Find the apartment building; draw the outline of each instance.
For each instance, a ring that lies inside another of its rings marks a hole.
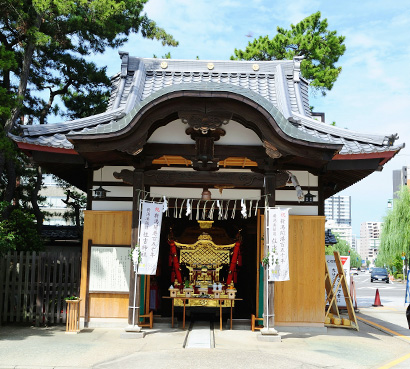
[[[337,234],[341,238],[347,241],[352,248],[353,243],[353,239],[351,223],[352,222],[351,213],[351,196],[333,196],[326,200],[325,202],[326,229],[331,229],[332,233]]]
[[[377,256],[380,245],[380,236],[383,223],[381,222],[362,222],[360,229],[360,248],[359,252],[362,258],[362,259],[369,260],[373,263]]]

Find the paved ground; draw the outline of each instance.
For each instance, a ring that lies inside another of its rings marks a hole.
[[[129,339],[119,338],[124,329],[104,328],[85,329],[78,335],[65,334],[64,327],[41,328],[8,326],[0,327],[0,368],[101,368],[180,368],[222,368],[226,367],[245,368],[350,368],[410,368],[410,332],[404,312],[406,308],[379,307],[375,308],[362,308],[358,314],[360,331],[340,328],[328,328],[327,333],[298,333],[282,332],[282,342],[265,342],[258,340],[259,332],[251,332],[249,327],[237,326],[231,331],[214,329],[215,348],[183,348],[187,332],[178,328],[172,329],[169,323],[156,323],[153,330],[146,330],[147,334],[144,339]]]

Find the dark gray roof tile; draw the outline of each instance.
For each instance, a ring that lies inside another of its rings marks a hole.
[[[234,92],[239,99],[247,97],[269,112],[284,132],[292,137],[310,142],[317,142],[344,145],[341,153],[377,152],[395,149],[386,145],[386,136],[362,134],[342,129],[318,122],[310,118],[311,114],[309,107],[308,90],[308,83],[301,77],[296,89],[293,78],[294,68],[294,61],[281,61],[259,62],[176,60],[146,59],[131,57],[123,57],[123,80],[120,72],[112,78],[112,92],[106,112],[101,114],[73,121],[39,126],[21,126],[22,136],[12,136],[15,141],[62,148],[73,148],[66,136],[70,134],[92,134],[114,132],[125,128],[142,107],[150,105],[155,99],[164,94],[177,91],[189,95],[190,90]],[[287,119],[291,114],[300,124],[290,123]],[[167,63],[166,70],[161,67],[162,61]],[[209,62],[213,64],[213,70],[208,69]],[[254,63],[258,65],[259,70],[253,70]],[[116,100],[119,108],[113,109]],[[396,150],[402,146],[395,146]]]

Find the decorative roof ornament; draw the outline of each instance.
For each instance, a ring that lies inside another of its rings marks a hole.
[[[209,63],[208,62],[207,67],[209,70],[213,70],[214,68],[214,64],[213,63]]]
[[[168,63],[164,61],[160,63],[160,65],[162,69],[166,69],[168,67]]]
[[[254,71],[259,71],[259,69],[260,69],[258,64],[254,64],[253,63],[252,68]]]
[[[393,146],[395,141],[395,140],[399,139],[399,137],[397,133],[395,134],[393,134],[389,136],[385,136],[385,139],[383,143],[387,143],[388,146]]]
[[[293,80],[296,82],[300,82],[301,64],[301,62],[304,58],[304,56],[296,56],[293,58],[294,64]]]

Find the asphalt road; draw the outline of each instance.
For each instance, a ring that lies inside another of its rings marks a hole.
[[[404,307],[405,303],[405,291],[406,287],[405,283],[389,281],[391,283],[379,282],[370,282],[370,272],[359,272],[359,274],[352,277],[355,283],[358,307],[360,308],[369,307],[375,303],[376,291],[378,288],[381,305],[389,307]]]

